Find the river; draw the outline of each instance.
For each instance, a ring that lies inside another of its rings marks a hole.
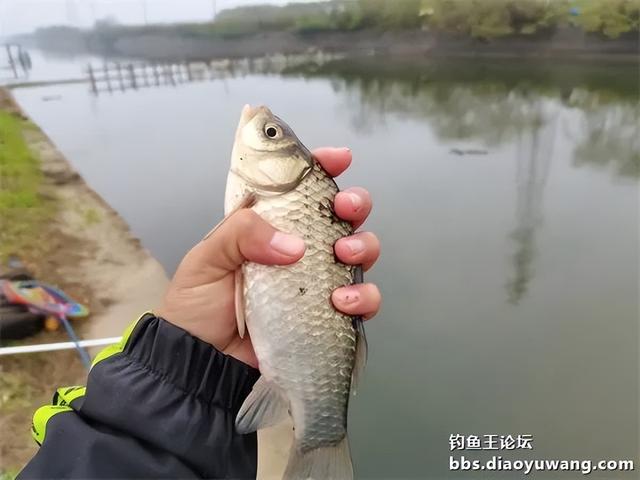
[[[449,457],[523,459],[637,459],[638,450],[639,162],[637,66],[527,62],[394,63],[364,60],[335,62],[315,68],[294,68],[280,75],[256,73],[174,87],[152,88],[94,96],[85,84],[14,90],[17,100],[52,139],[93,188],[121,214],[152,254],[172,273],[183,254],[220,219],[229,156],[240,109],[246,103],[268,105],[291,125],[307,146],[349,145],[355,154],[352,168],[338,180],[341,186],[360,185],[370,189],[376,208],[365,227],[378,233],[383,246],[383,257],[366,278],[379,284],[385,299],[380,315],[368,324],[369,362],[362,386],[351,407],[350,436],[358,478],[480,478],[472,473],[449,470]],[[533,450],[450,451],[449,435],[533,435]],[[87,60],[51,58],[33,53],[39,78],[56,71],[77,79]],[[552,472],[538,478],[581,478],[582,474]],[[632,478],[621,473],[593,473],[590,478]],[[522,474],[505,472],[481,478],[521,478]]]

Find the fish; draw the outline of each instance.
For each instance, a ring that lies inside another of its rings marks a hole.
[[[294,439],[283,478],[287,480],[300,479],[353,479],[353,469],[347,433],[347,418],[350,394],[354,393],[366,362],[367,347],[362,318],[348,316],[336,310],[331,303],[331,293],[338,287],[361,282],[361,267],[342,264],[335,256],[333,248],[336,240],[354,233],[351,225],[337,217],[333,209],[333,200],[339,189],[334,181],[286,123],[264,106],[254,107],[248,105],[243,108],[235,137],[225,195],[225,219],[241,208],[251,208],[278,230],[303,237],[306,247],[304,257],[294,265],[270,266],[246,262],[235,272],[236,314],[240,336],[248,330],[258,361],[261,375],[236,416],[236,430],[243,434],[278,424],[290,417],[294,428]]]

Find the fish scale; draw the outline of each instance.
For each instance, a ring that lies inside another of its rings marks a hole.
[[[257,213],[279,230],[301,236],[305,239],[306,251],[302,260],[290,266],[270,266],[248,263],[243,266],[244,280],[245,316],[263,376],[286,392],[295,427],[296,444],[301,451],[336,444],[346,436],[347,409],[356,345],[356,334],[351,317],[336,311],[330,301],[331,293],[338,287],[353,283],[353,267],[342,264],[335,259],[333,247],[337,240],[352,233],[352,226],[336,218],[332,210],[333,199],[338,190],[334,182],[315,161],[312,170],[293,191],[277,196],[261,197],[253,207]]]

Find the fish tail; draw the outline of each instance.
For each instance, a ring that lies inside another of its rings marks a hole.
[[[282,480],[349,480],[353,479],[353,469],[347,435],[343,439],[336,444],[324,447],[321,447],[304,452],[298,450],[295,444],[292,446],[287,466]]]

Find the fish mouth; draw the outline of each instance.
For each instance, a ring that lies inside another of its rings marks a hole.
[[[240,123],[240,128],[247,124],[260,113],[265,113],[268,115],[272,115],[271,111],[265,105],[252,107],[251,105],[247,104],[243,107],[241,114]]]

